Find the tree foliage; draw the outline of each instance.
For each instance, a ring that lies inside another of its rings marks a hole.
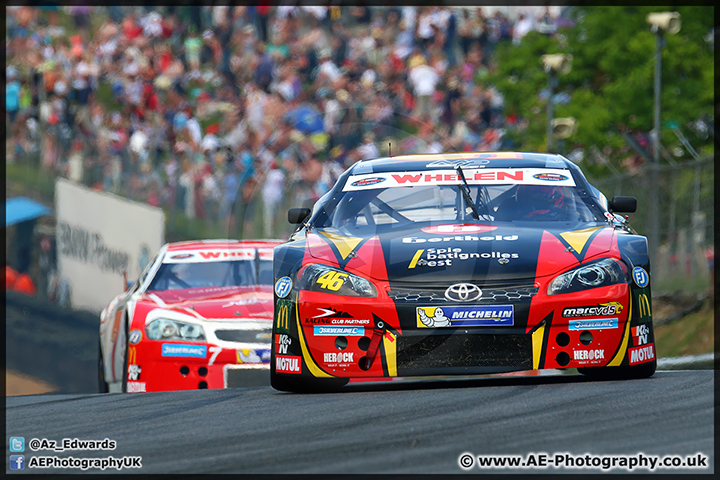
[[[518,149],[544,151],[546,144],[548,76],[542,67],[542,54],[557,53],[571,54],[573,58],[571,73],[557,77],[556,95],[563,92],[570,101],[554,103],[554,117],[576,117],[578,129],[566,142],[556,142],[555,151],[564,154],[576,149],[583,150],[587,161],[584,167],[590,174],[601,174],[609,167],[594,162],[589,152],[598,149],[619,169],[623,158],[636,154],[623,137],[622,132],[647,136],[654,127],[654,76],[657,39],[646,19],[648,13],[660,11],[678,11],[683,25],[678,35],[664,35],[665,44],[662,50],[661,133],[662,145],[678,156],[676,162],[691,158],[682,146],[666,122],[675,121],[700,156],[713,155],[713,137],[694,127],[701,118],[712,121],[714,98],[714,52],[712,38],[714,19],[712,6],[645,7],[635,6],[578,7],[570,10],[574,26],[561,29],[551,36],[531,31],[517,46],[507,42],[498,45],[493,54],[497,67],[490,79],[504,95],[508,112],[527,120],[527,127],[515,138]]]

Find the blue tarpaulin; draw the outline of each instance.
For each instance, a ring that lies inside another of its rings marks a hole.
[[[51,209],[34,200],[24,197],[15,197],[6,200],[6,227],[25,221],[34,219],[40,216],[52,213]]]

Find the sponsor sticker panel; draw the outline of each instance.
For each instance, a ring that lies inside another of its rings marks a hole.
[[[655,359],[654,343],[651,343],[646,345],[630,348],[628,349],[629,357],[629,365],[635,365],[649,362]]]
[[[417,327],[422,328],[457,327],[468,326],[510,326],[514,325],[514,307],[511,305],[481,305],[477,306],[460,306],[416,307],[417,321]]]

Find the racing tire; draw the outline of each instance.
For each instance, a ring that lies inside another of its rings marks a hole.
[[[327,393],[334,392],[339,390],[348,383],[349,379],[345,378],[321,379],[313,379],[290,377],[282,376],[271,373],[271,385],[275,390],[297,393]]]
[[[99,393],[109,393],[109,384],[105,381],[104,368],[104,362],[101,344],[99,342],[98,359],[98,389]]]
[[[657,366],[657,360],[650,362],[634,366],[606,367],[577,367],[578,372],[591,378],[601,380],[613,380],[638,379],[651,377],[655,373]]]

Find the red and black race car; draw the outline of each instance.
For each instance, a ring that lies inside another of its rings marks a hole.
[[[485,374],[525,370],[578,368],[581,373],[596,377],[635,378],[652,376],[656,367],[651,308],[650,269],[646,238],[637,234],[619,213],[636,211],[635,197],[614,197],[610,202],[586,180],[579,167],[558,154],[499,152],[394,156],[353,164],[313,209],[297,208],[288,211],[288,221],[301,225],[288,242],[274,248],[275,309],[270,383],[277,390],[298,391],[334,389],[358,378]]]
[[[272,263],[273,248],[281,241],[206,240],[174,243],[164,245],[133,285],[122,294],[114,298],[101,313],[99,359],[99,391],[141,392],[214,388],[266,384],[269,367],[273,310]]]

